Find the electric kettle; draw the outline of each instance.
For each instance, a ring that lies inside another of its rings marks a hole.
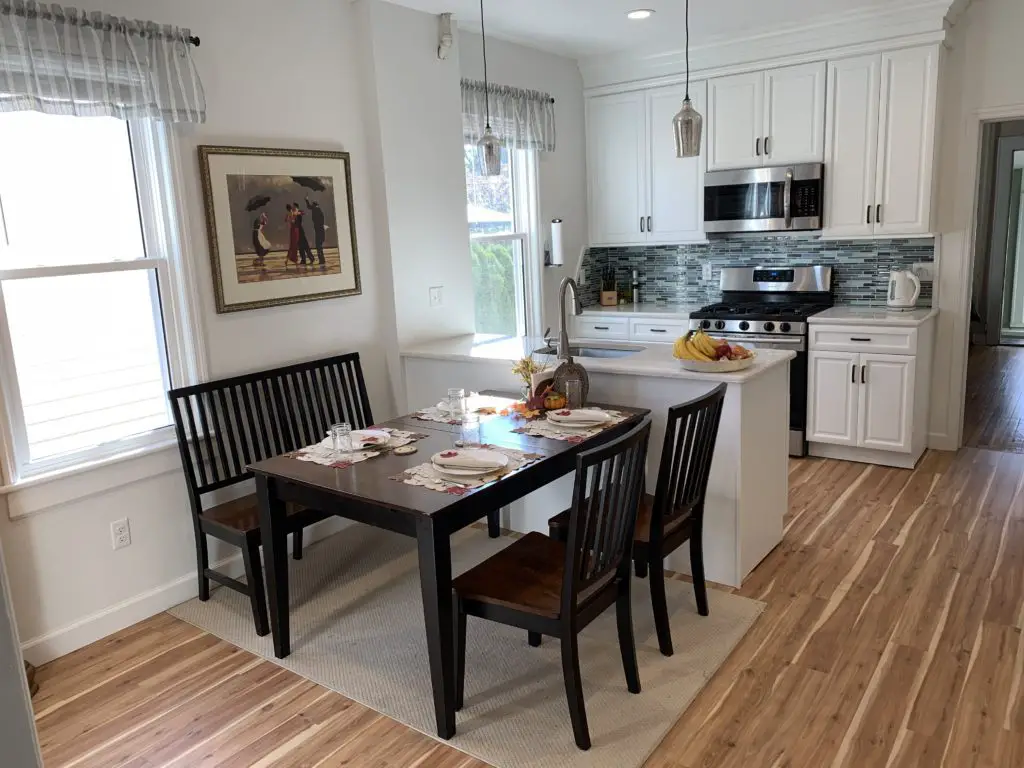
[[[906,270],[895,270],[890,273],[887,303],[889,309],[899,311],[909,311],[915,309],[921,290],[921,281],[913,272]]]

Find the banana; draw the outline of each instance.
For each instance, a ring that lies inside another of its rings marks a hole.
[[[715,358],[717,350],[710,338],[705,333],[701,332],[696,337],[695,342],[702,353],[711,359]]]
[[[696,342],[687,339],[686,345],[689,352],[694,360],[706,362],[710,362],[712,358],[705,354]]]

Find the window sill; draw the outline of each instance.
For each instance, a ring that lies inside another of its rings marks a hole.
[[[123,486],[179,470],[181,466],[176,440],[170,439],[113,456],[65,469],[31,477],[0,487],[0,496],[7,496],[8,518],[15,520],[66,504],[71,503]]]

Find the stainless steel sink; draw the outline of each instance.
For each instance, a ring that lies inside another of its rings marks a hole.
[[[643,350],[645,347],[633,346],[624,346],[612,348],[594,346],[570,345],[569,350],[572,357],[591,358],[602,358],[611,359],[627,357]],[[534,350],[534,354],[557,355],[557,349],[552,345]]]

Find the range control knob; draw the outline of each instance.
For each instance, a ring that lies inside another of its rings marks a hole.
[[[725,328],[726,324],[723,320],[719,320],[715,322],[715,328],[719,330],[721,330]]]
[[[765,322],[763,327],[766,332],[771,332],[775,330],[775,326],[774,322],[769,321]]]
[[[781,332],[786,333],[790,332],[791,326],[789,322],[784,322],[780,324],[779,328]]]
[[[711,321],[709,320],[704,320],[700,322],[700,324],[701,328],[706,329],[710,328],[711,326]]]
[[[739,329],[743,331],[747,331],[749,328],[749,323],[746,321],[741,321],[739,324]]]

